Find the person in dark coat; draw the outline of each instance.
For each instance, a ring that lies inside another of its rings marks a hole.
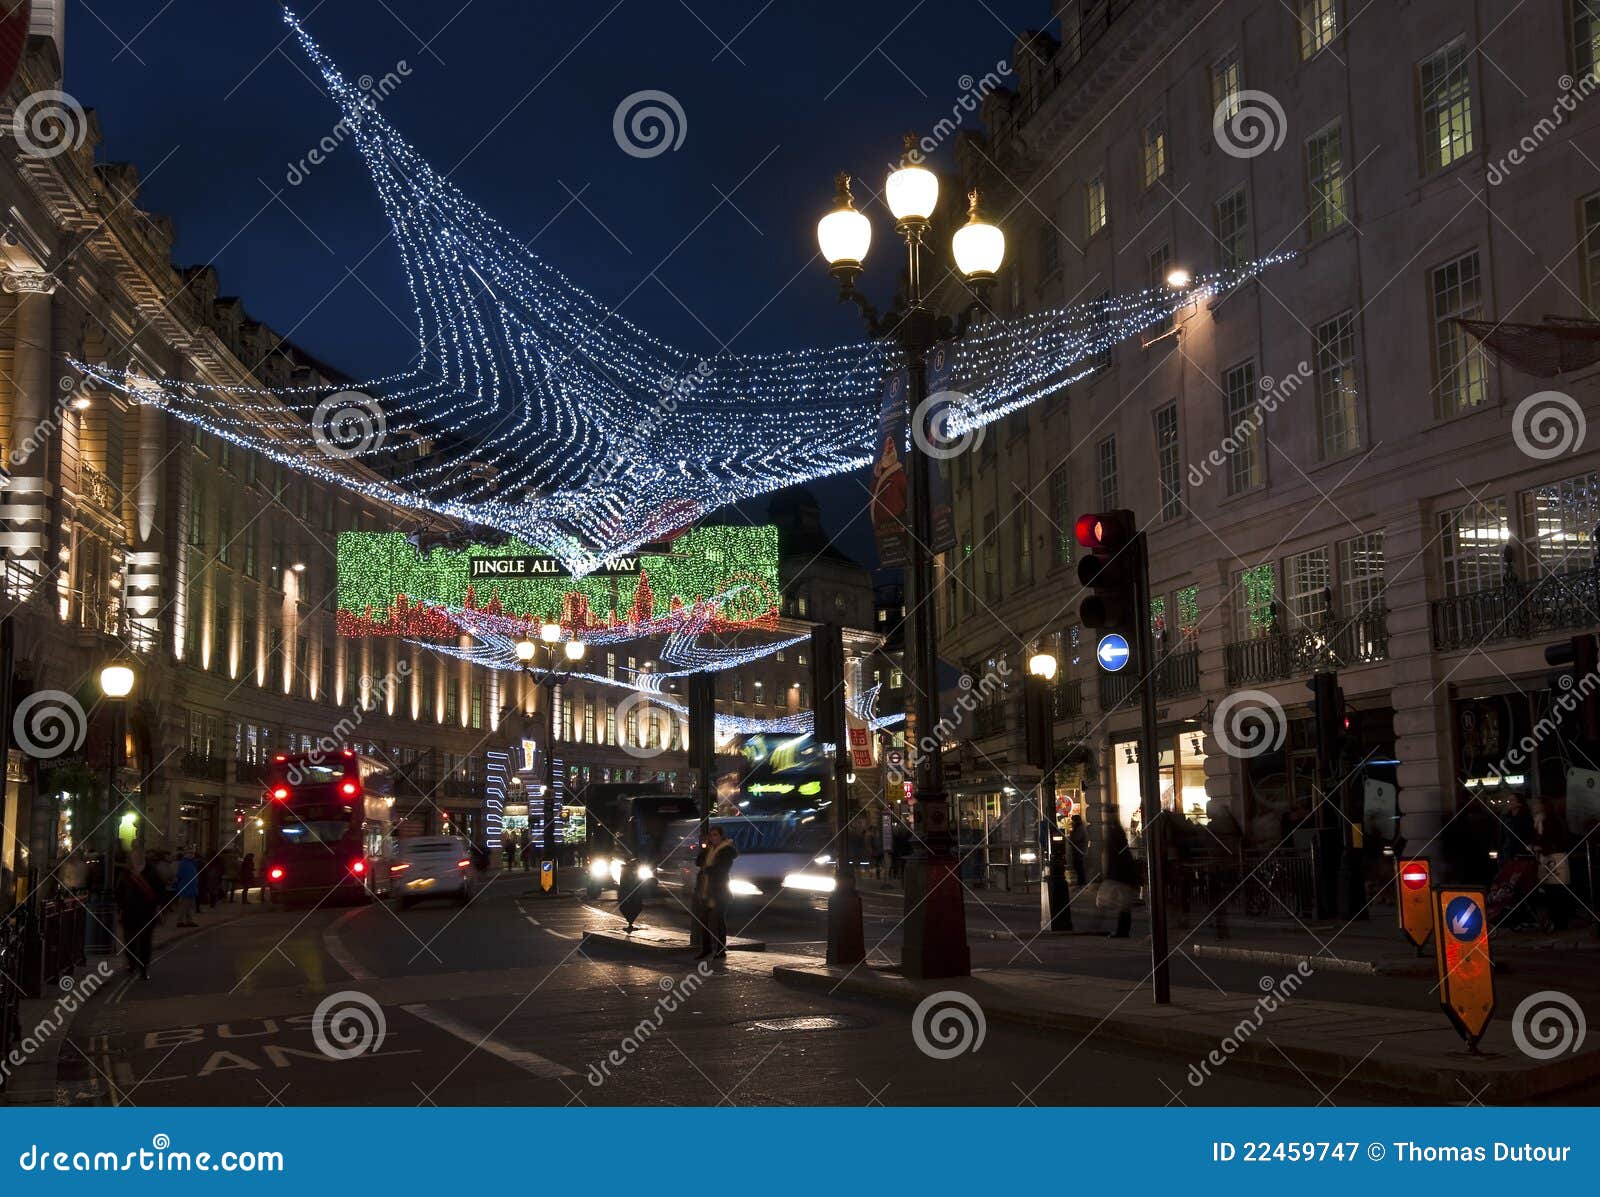
[[[727,953],[726,907],[730,899],[729,882],[730,870],[739,852],[720,827],[711,827],[706,844],[697,853],[696,862],[699,869],[695,890],[702,934],[701,949],[696,958],[702,960],[708,957],[725,958]]]
[[[1498,860],[1502,866],[1513,857],[1528,857],[1534,854],[1535,827],[1533,817],[1524,798],[1519,794],[1512,794],[1507,813],[1501,817],[1501,829],[1498,848]]]
[[[1115,930],[1110,933],[1110,937],[1121,938],[1130,937],[1132,921],[1132,897],[1136,895],[1140,878],[1139,866],[1132,853],[1126,831],[1119,821],[1113,820],[1109,826],[1106,839],[1106,881],[1128,887],[1128,900],[1117,910]]]
[[[137,849],[119,866],[115,894],[122,926],[123,942],[128,962],[128,971],[148,980],[154,930],[162,907],[161,894],[162,882],[152,865],[145,862],[143,853]]]
[[[248,904],[250,891],[255,884],[255,858],[253,853],[247,853],[240,862],[237,881],[241,894],[242,904]]]
[[[1089,842],[1087,826],[1080,814],[1073,814],[1070,818],[1070,827],[1067,839],[1072,870],[1077,885],[1081,888],[1088,884],[1087,871],[1087,861]]]

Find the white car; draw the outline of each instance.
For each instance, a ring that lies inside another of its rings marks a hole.
[[[397,840],[389,867],[391,891],[402,909],[427,898],[452,898],[464,904],[471,899],[473,891],[473,866],[467,845],[458,837],[424,836]]]

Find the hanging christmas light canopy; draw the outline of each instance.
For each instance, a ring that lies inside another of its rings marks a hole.
[[[892,347],[875,342],[771,354],[697,355],[662,342],[568,280],[437,172],[385,121],[372,97],[346,79],[287,9],[285,19],[326,84],[375,184],[404,263],[418,335],[412,367],[355,387],[242,388],[146,377],[100,365],[74,362],[83,374],[289,467],[391,504],[498,530],[554,555],[577,577],[602,569],[606,560],[672,533],[733,502],[870,464],[882,378],[897,363]],[[958,347],[953,386],[969,397],[954,432],[1000,418],[1092,372],[1099,354],[1193,303],[1241,284],[1282,257],[1192,279],[1181,291],[1164,287],[985,323],[969,332]],[[927,180],[918,175],[890,200],[916,209],[927,204]],[[980,250],[990,227],[979,221],[964,231]]]

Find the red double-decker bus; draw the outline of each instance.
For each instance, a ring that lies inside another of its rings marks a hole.
[[[333,752],[278,754],[268,763],[266,789],[267,823],[262,877],[270,898],[281,903],[365,900],[388,891],[393,781],[385,764],[347,749]]]

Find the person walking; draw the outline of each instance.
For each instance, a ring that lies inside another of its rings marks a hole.
[[[1109,827],[1106,838],[1106,873],[1097,896],[1097,909],[1104,913],[1114,913],[1116,917],[1115,929],[1108,936],[1115,938],[1128,938],[1131,932],[1132,909],[1137,893],[1139,869],[1130,847],[1128,834],[1119,821],[1113,821]]]
[[[221,883],[224,901],[230,904],[234,901],[234,892],[236,888],[240,866],[239,854],[235,848],[227,847],[221,855]]]
[[[1070,825],[1067,839],[1072,870],[1077,886],[1081,889],[1087,885],[1087,861],[1089,844],[1087,827],[1080,813],[1070,816]]]
[[[239,865],[237,882],[241,895],[241,904],[249,904],[250,889],[255,885],[255,859],[253,853],[246,853]]]
[[[186,846],[181,852],[173,882],[177,904],[178,916],[177,927],[184,928],[199,926],[194,918],[200,891],[200,870],[191,850]]]
[[[213,855],[200,865],[200,887],[199,900],[208,909],[215,909],[219,899],[222,884],[220,856]]]
[[[707,842],[697,854],[696,863],[699,868],[696,885],[696,904],[701,932],[701,950],[695,959],[703,960],[709,957],[726,958],[727,950],[726,908],[730,898],[729,885],[730,869],[739,852],[720,826],[710,828]]]
[[[509,871],[516,867],[517,855],[517,846],[514,833],[508,833],[503,842],[504,868]]]
[[[135,848],[120,866],[115,893],[122,926],[122,935],[128,970],[148,981],[154,928],[159,919],[161,904],[159,889],[161,883],[152,865],[146,862],[143,851]]]

